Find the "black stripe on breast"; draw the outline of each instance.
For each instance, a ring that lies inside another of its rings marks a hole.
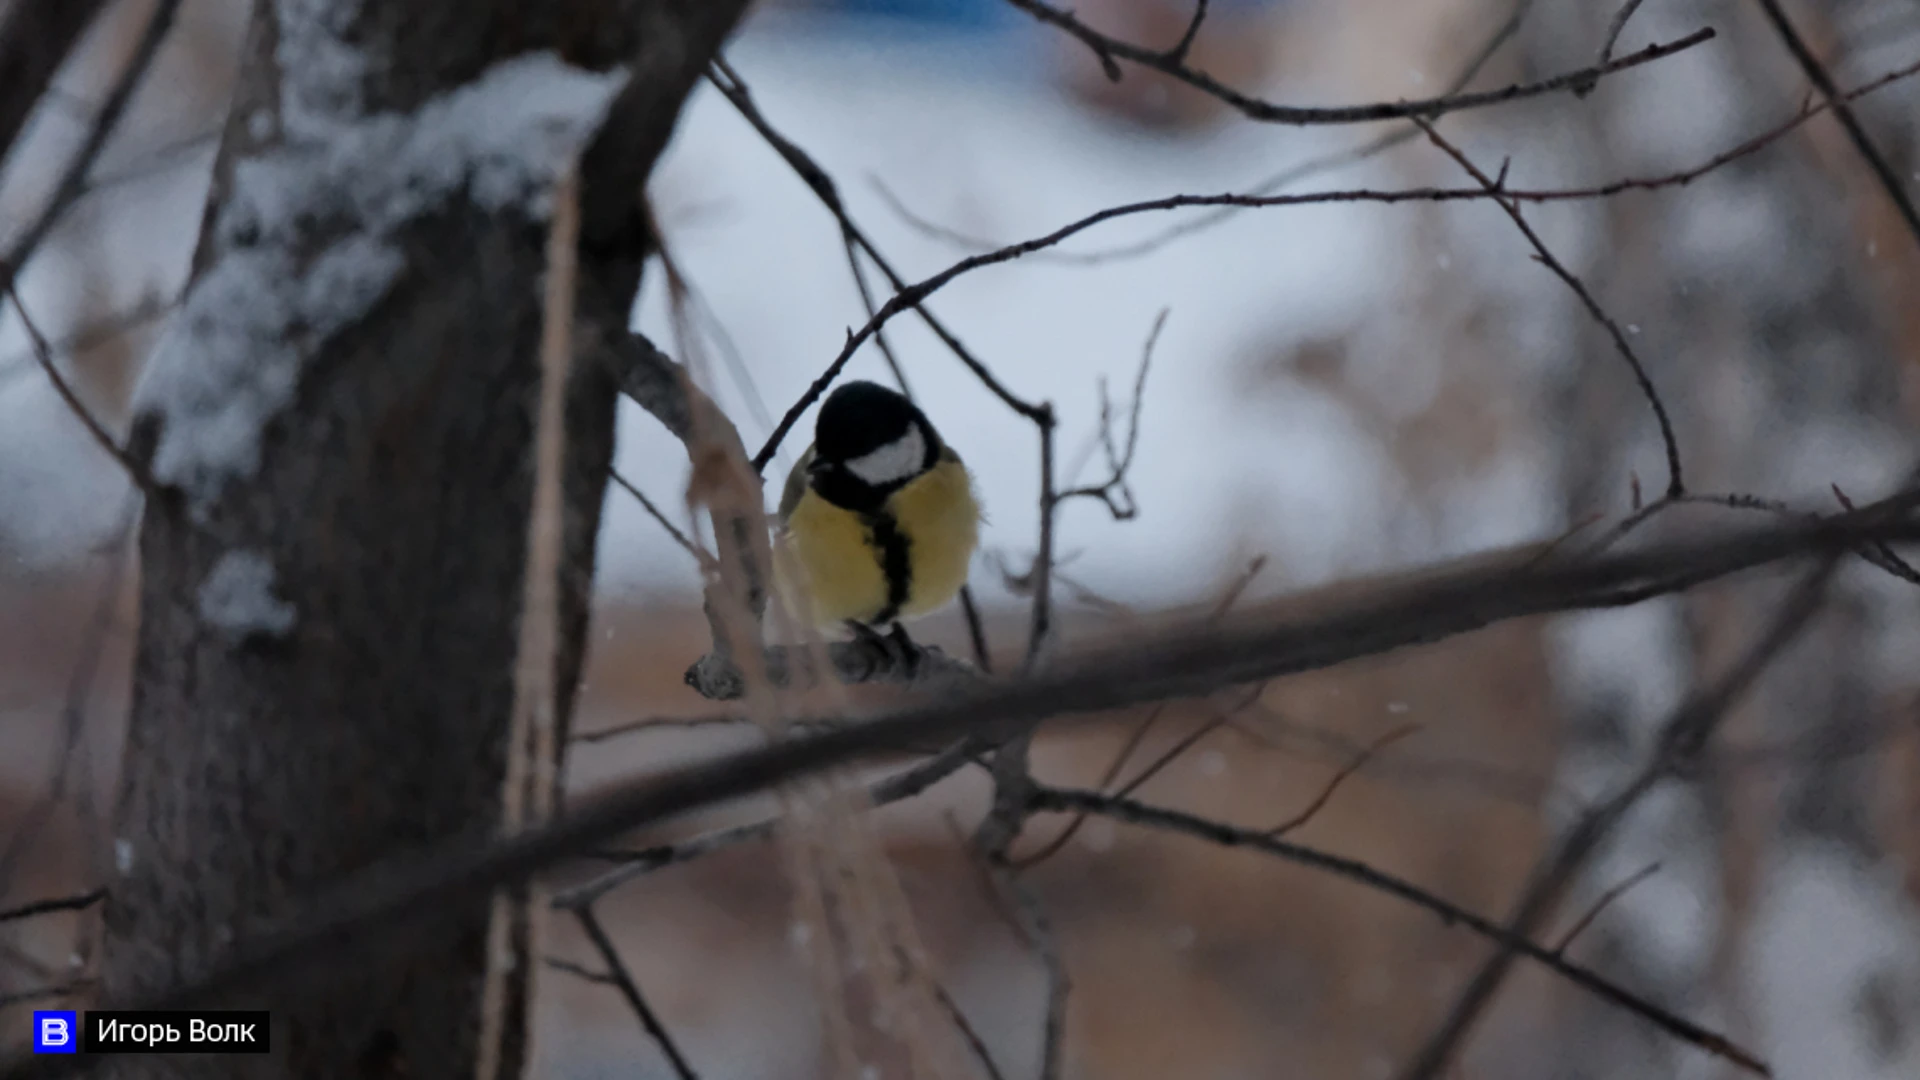
[[[891,513],[881,510],[866,516],[871,544],[878,556],[887,588],[887,599],[884,607],[869,622],[874,625],[884,624],[896,618],[909,597],[912,581],[909,539],[899,528]]]

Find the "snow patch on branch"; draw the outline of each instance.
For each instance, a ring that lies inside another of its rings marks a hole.
[[[197,608],[202,620],[236,638],[258,635],[281,637],[291,631],[297,620],[297,613],[292,605],[274,596],[275,568],[263,554],[247,550],[234,550],[222,555],[204,581],[197,593]]]
[[[204,521],[227,480],[255,474],[266,424],[293,401],[303,365],[334,337],[360,323],[392,289],[407,267],[397,231],[428,216],[462,210],[541,221],[550,215],[554,183],[593,136],[627,77],[624,72],[594,73],[571,67],[551,53],[537,53],[499,63],[472,82],[409,113],[356,118],[345,98],[330,104],[328,123],[287,132],[290,142],[238,163],[211,241],[220,254],[195,284],[147,363],[134,399],[135,415],[160,421],[152,466],[155,480],[183,490],[194,518]],[[301,25],[316,35],[334,23],[309,12]],[[341,74],[338,80],[313,79],[339,88],[355,81]],[[280,0],[284,12],[308,0]]]
[[[321,223],[347,223],[382,234],[450,205],[462,192],[473,206],[489,214],[517,210],[542,221],[550,214],[552,189],[558,176],[597,131],[615,94],[626,82],[625,72],[594,73],[573,67],[546,51],[501,62],[465,87],[428,102],[412,115],[378,115],[330,131],[326,138],[295,143],[236,166],[233,193],[219,223],[221,241],[238,245],[272,244]]]
[[[362,319],[404,270],[404,258],[394,246],[363,234],[340,241],[302,269],[289,251],[279,248],[232,251],[205,272],[149,359],[135,400],[140,413],[162,416],[163,428],[151,464],[154,479],[183,490],[196,517],[201,519],[231,475],[252,475],[259,465],[261,439],[267,423],[293,400],[303,359],[331,337]]]

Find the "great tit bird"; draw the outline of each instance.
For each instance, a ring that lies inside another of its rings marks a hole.
[[[902,395],[872,382],[856,381],[841,385],[828,396],[818,413],[814,442],[798,460],[787,479],[777,515],[793,560],[787,585],[816,625],[847,624],[860,637],[893,622],[895,635],[905,640],[897,620],[924,615],[950,602],[965,583],[982,516],[969,473],[958,454],[946,445],[922,411]]]

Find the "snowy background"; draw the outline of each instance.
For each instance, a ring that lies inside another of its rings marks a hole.
[[[1061,482],[1097,477],[1098,379],[1124,404],[1150,327],[1161,308],[1171,310],[1149,381],[1134,486],[1144,513],[1118,528],[1095,503],[1070,504],[1061,537],[1075,579],[1116,600],[1150,607],[1193,599],[1261,552],[1281,566],[1263,585],[1297,585],[1398,559],[1441,555],[1538,536],[1556,517],[1541,486],[1507,483],[1498,500],[1481,500],[1471,528],[1402,545],[1392,524],[1402,482],[1371,431],[1323,396],[1284,381],[1249,395],[1247,370],[1295,342],[1344,332],[1395,305],[1408,211],[1364,206],[1311,206],[1248,212],[1150,255],[1089,267],[1032,259],[972,273],[942,291],[932,306],[1019,395],[1053,402],[1061,420]],[[1295,163],[1365,142],[1374,132],[1229,124],[1176,133],[1095,115],[1061,84],[1056,43],[991,4],[950,4],[917,13],[767,11],[730,53],[772,121],[831,171],[855,217],[910,280],[941,269],[967,252],[913,227],[877,191],[881,183],[917,215],[965,234],[1005,243],[1046,232],[1110,204],[1186,192],[1243,190]],[[829,214],[711,87],[701,85],[655,183],[656,207],[672,249],[701,296],[717,395],[755,445],[864,317]],[[177,292],[197,229],[211,142],[168,155],[165,170],[95,198],[27,275],[23,294],[50,331],[85,325],[84,311],[122,311]],[[20,567],[51,567],[111,534],[118,478],[31,370],[18,321],[7,319],[0,331],[0,542]],[[990,515],[984,546],[1030,559],[1037,529],[1037,442],[1029,424],[1002,407],[909,316],[888,328],[917,395],[974,469]],[[606,588],[693,595],[694,569],[629,498],[612,497],[603,546]],[[621,470],[668,503],[684,484],[684,454],[635,406],[624,406]],[[153,165],[153,151],[211,126],[207,115],[161,99],[140,109],[100,171]],[[30,208],[81,129],[77,116],[43,118],[6,189],[7,207]],[[1440,355],[1410,348],[1392,359],[1395,408],[1416,412],[1439,384]],[[1097,227],[1061,250],[1091,253],[1157,234],[1180,219],[1159,213]],[[1319,176],[1327,187],[1388,186],[1396,172],[1379,161]],[[670,340],[661,277],[652,277],[638,324],[662,342]],[[181,17],[216,39],[233,32],[217,3],[188,4]],[[1313,72],[1271,80],[1273,95],[1290,101],[1327,96]],[[190,85],[185,50],[170,50],[155,82]],[[868,346],[848,370],[853,377],[886,378],[878,351]],[[95,265],[100,242],[113,244],[110,271]],[[803,445],[809,417],[775,469]],[[991,603],[996,575],[976,579]]]

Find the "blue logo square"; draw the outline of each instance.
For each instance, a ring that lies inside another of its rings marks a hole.
[[[77,1052],[80,1036],[80,1030],[76,1011],[46,1010],[35,1010],[33,1014],[33,1053],[38,1054],[72,1054]]]

